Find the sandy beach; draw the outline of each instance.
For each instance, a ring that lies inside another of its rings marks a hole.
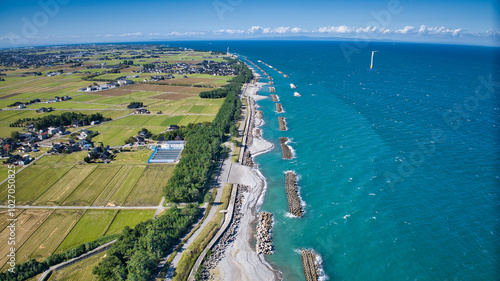
[[[215,280],[240,280],[244,281],[257,280],[280,280],[281,276],[280,272],[273,270],[271,266],[266,262],[262,254],[258,255],[255,250],[254,233],[255,221],[261,204],[262,204],[266,186],[265,178],[260,173],[256,167],[252,168],[238,164],[233,164],[230,175],[229,182],[242,184],[249,187],[243,194],[243,198],[241,208],[242,217],[234,241],[225,251],[224,257],[220,261],[216,268],[210,271]],[[257,132],[257,128],[263,125],[264,121],[256,116],[255,112],[257,107],[254,102],[269,97],[259,96],[255,93],[266,83],[257,83],[253,86],[248,88],[244,95],[249,96],[252,106],[251,106],[254,124],[252,132],[253,139],[248,148],[252,156],[258,155],[269,151],[274,148],[273,144],[260,137],[261,133]]]

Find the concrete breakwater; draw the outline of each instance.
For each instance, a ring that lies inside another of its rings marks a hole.
[[[293,155],[292,156],[292,152],[290,148],[286,143],[287,143],[289,139],[285,137],[280,137],[280,143],[282,151],[282,155],[284,159],[292,159]]]
[[[261,253],[269,255],[274,253],[272,243],[271,231],[272,227],[272,214],[268,212],[260,212],[258,216],[257,228],[255,237],[257,241],[256,246],[256,250],[257,254],[261,254]]]
[[[288,130],[285,118],[283,117],[278,117],[279,127],[281,131],[286,131]]]
[[[276,92],[276,89],[273,87],[269,87],[270,92],[272,93]]]
[[[303,211],[297,185],[297,180],[296,173],[294,172],[287,172],[286,175],[285,188],[287,196],[288,201],[289,211],[292,215],[299,217],[303,217]]]
[[[272,97],[273,102],[279,102],[279,97],[277,95],[273,94],[271,94],[271,99]]]
[[[305,275],[306,281],[317,281],[320,274],[319,273],[319,264],[317,263],[317,259],[315,251],[303,249],[301,251],[301,256],[304,273]]]
[[[276,110],[278,113],[282,113],[284,112],[283,109],[282,105],[279,103],[274,104],[276,105]]]

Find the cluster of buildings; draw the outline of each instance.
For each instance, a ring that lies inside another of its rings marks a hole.
[[[131,80],[127,79],[121,79],[116,82],[109,83],[105,84],[87,87],[81,88],[77,91],[80,92],[93,92],[111,89],[123,86],[134,84],[135,83]]]
[[[148,110],[143,108],[139,108],[139,109],[134,110],[133,114],[150,114],[150,110],[149,112]]]
[[[183,63],[168,64],[157,62],[147,65],[151,67],[145,67],[137,72],[142,73],[163,73],[178,74],[182,75],[187,74],[207,74],[221,76],[227,76],[236,75],[236,71],[233,67],[232,63],[225,61],[221,62],[217,62],[204,60],[203,62],[195,64]]]

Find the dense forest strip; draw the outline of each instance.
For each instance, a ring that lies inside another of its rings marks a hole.
[[[153,220],[144,221],[140,223],[134,228],[125,227],[118,239],[107,253],[107,257],[102,260],[93,270],[93,274],[97,275],[98,280],[102,281],[109,280],[150,280],[161,258],[164,257],[174,244],[188,231],[190,226],[195,222],[201,211],[196,205],[190,205],[185,208],[179,209],[174,207],[169,209],[162,215]]]
[[[288,130],[285,118],[283,117],[278,117],[279,127],[281,131],[286,131]]]
[[[299,193],[297,183],[296,173],[294,172],[287,172],[286,175],[285,189],[287,196],[289,208],[289,212],[293,215],[298,217],[302,217],[303,215],[303,211],[301,203],[299,196]]]
[[[309,250],[302,249],[301,252],[301,256],[303,268],[306,280],[307,281],[317,281],[318,279],[318,270],[319,270],[318,266],[316,262],[316,255],[313,251]]]
[[[274,104],[276,105],[276,111],[279,113],[283,113],[284,111],[282,105],[279,103]]]
[[[290,148],[286,143],[289,139],[285,137],[280,137],[280,143],[282,151],[282,155],[284,159],[292,159],[293,156]]]

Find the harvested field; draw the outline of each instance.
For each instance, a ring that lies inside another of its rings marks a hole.
[[[17,217],[16,228],[16,246],[18,247],[23,244],[38,227],[44,222],[47,217],[51,214],[52,210],[25,210]],[[7,255],[9,251],[9,247],[0,247],[0,267],[3,267],[7,261]],[[10,234],[10,229],[4,228],[0,233],[0,241],[4,241],[5,244]],[[17,210],[18,212],[21,210]]]
[[[85,212],[82,210],[55,210],[22,246],[17,252],[17,256],[18,262],[24,262],[30,259],[37,259],[39,262],[43,260],[53,253]]]
[[[187,97],[194,96],[196,95],[192,94],[188,94],[190,95],[185,94],[175,93],[163,93],[165,94],[161,94],[154,97],[154,99],[168,100],[172,100],[176,101],[177,100],[181,100]]]
[[[0,96],[0,99],[5,99],[16,96],[22,93],[11,93],[13,94],[9,94],[2,96]]]
[[[63,203],[64,206],[87,206],[91,205],[104,188],[117,172],[120,167],[114,166],[98,166],[85,180],[78,185],[78,186],[71,194]]]

